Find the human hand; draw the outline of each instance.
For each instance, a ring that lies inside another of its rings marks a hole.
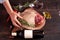
[[[12,12],[13,13],[9,14],[13,25],[16,27],[20,28],[21,24],[18,20],[17,18],[21,18],[24,19],[18,14],[20,13]]]

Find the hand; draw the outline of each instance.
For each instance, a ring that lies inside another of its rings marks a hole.
[[[22,17],[15,12],[13,10],[9,1],[10,0],[5,0],[3,3],[3,4],[6,9],[6,10],[10,16],[12,23],[14,26],[19,27],[21,26],[21,24],[17,19],[17,17],[22,18]]]
[[[18,14],[20,13],[12,12],[10,15],[10,16],[12,23],[15,27],[19,27],[20,29],[21,23],[17,20],[18,16],[20,18],[23,18]]]

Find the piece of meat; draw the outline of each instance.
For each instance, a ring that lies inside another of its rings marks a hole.
[[[41,16],[41,15],[37,13],[35,17],[35,26],[36,26],[40,25],[42,20],[43,20],[43,16]]]
[[[23,12],[21,14],[22,17],[27,21],[29,25],[33,25],[35,27],[29,26],[22,25],[22,27],[28,29],[37,30],[43,28],[43,27],[45,24],[45,18],[36,11],[34,9],[30,8],[28,9],[27,9]]]

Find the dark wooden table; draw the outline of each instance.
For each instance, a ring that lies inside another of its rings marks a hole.
[[[52,15],[52,19],[51,20],[48,20],[46,21],[46,24],[44,28],[44,31],[45,31],[45,37],[42,39],[41,40],[60,40],[60,16],[58,15],[59,14],[57,9],[51,9],[50,10],[48,9],[48,10],[51,14]],[[0,40],[22,40],[22,39],[10,39],[9,36],[10,35],[10,27],[9,27],[9,23],[6,22],[6,19],[7,19],[8,15],[7,13],[5,13],[6,11],[4,11],[4,8],[0,5]],[[37,40],[37,39],[32,39],[32,40]],[[38,40],[40,40],[39,38]],[[52,6],[51,6],[52,7]],[[3,11],[2,10],[3,10]],[[24,39],[23,39],[24,40]]]

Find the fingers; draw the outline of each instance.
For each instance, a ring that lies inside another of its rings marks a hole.
[[[18,26],[17,23],[14,21],[12,22],[14,26],[20,28],[19,24]]]
[[[16,18],[16,21],[15,19],[16,23],[19,23],[17,24],[21,26],[21,24]]]
[[[17,16],[22,19],[24,18],[20,16],[20,12],[18,12]]]
[[[10,16],[11,18],[12,24],[15,26],[20,28],[21,24],[18,20],[17,18],[20,17],[18,18],[22,18],[20,15],[15,12],[13,12],[15,13]]]
[[[22,13],[18,12],[18,16],[19,15]]]

